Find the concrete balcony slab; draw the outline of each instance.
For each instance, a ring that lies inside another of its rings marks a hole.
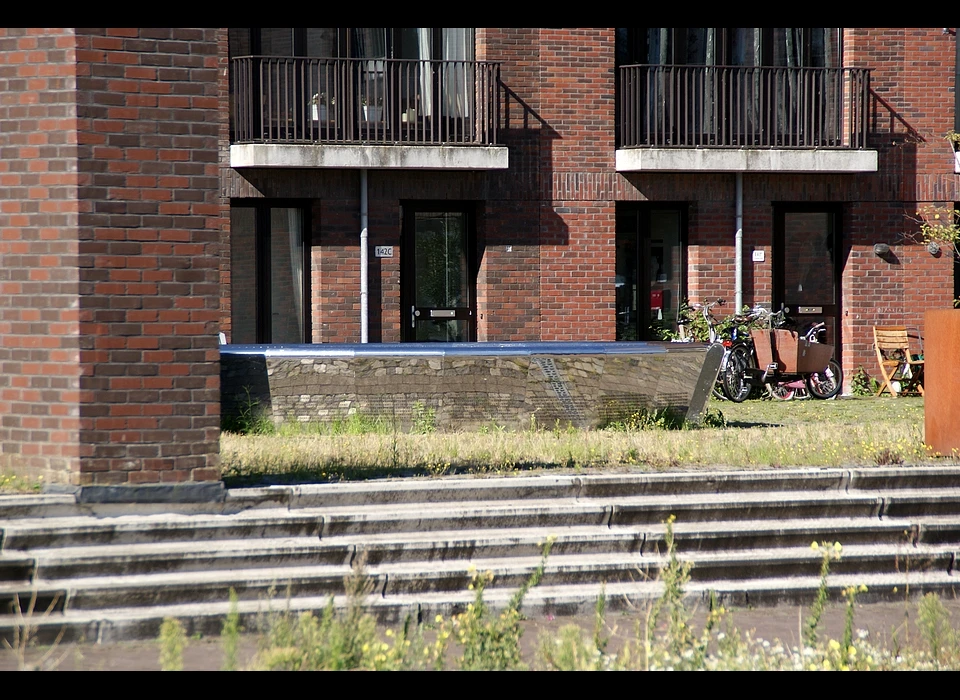
[[[849,173],[876,172],[878,168],[878,152],[874,150],[796,149],[666,148],[625,148],[616,150],[616,171],[621,172],[720,172],[795,173]]]
[[[505,170],[509,164],[507,146],[408,145],[328,144],[235,144],[230,146],[230,165],[234,168],[315,168],[388,169],[426,170]]]

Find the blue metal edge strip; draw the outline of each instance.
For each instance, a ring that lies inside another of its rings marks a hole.
[[[218,346],[222,355],[257,355],[268,357],[341,358],[350,357],[425,357],[472,356],[592,355],[620,355],[661,354],[671,351],[703,351],[709,346],[697,343],[643,342],[541,342],[476,342],[454,343],[393,343],[357,344],[230,344]]]

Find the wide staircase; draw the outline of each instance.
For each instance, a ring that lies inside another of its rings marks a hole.
[[[244,624],[250,630],[275,613],[346,606],[345,579],[360,570],[373,586],[363,604],[384,623],[461,611],[474,595],[468,588],[473,570],[494,573],[484,598],[495,607],[504,605],[540,562],[545,541],[554,541],[542,582],[528,593],[522,612],[529,616],[574,614],[589,611],[603,592],[609,609],[642,604],[660,594],[658,573],[667,562],[666,522],[671,515],[678,557],[693,564],[687,595],[702,601],[713,591],[726,606],[808,603],[818,588],[822,556],[810,543],[842,543],[841,559],[832,563],[829,584],[832,597],[851,584],[868,586],[859,601],[898,599],[931,591],[950,596],[960,593],[960,469],[933,467],[612,475],[552,475],[499,478],[453,478],[231,489],[223,502],[212,504],[79,504],[73,495],[0,496],[0,638],[12,641],[26,626],[38,641],[112,641],[155,637],[164,618],[177,617],[190,633],[219,634],[233,588]]]

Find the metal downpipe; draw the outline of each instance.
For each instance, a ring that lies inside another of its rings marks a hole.
[[[360,315],[361,343],[368,343],[368,173],[366,169],[360,169],[360,221],[361,225],[360,238]]]
[[[734,313],[739,313],[743,305],[743,174],[737,171],[736,176],[736,215],[735,254],[735,304]]]

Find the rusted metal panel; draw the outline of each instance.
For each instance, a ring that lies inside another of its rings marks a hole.
[[[924,339],[925,365],[924,375],[925,443],[931,454],[956,455],[960,452],[960,370],[960,309],[928,310],[925,315],[925,335]]]

